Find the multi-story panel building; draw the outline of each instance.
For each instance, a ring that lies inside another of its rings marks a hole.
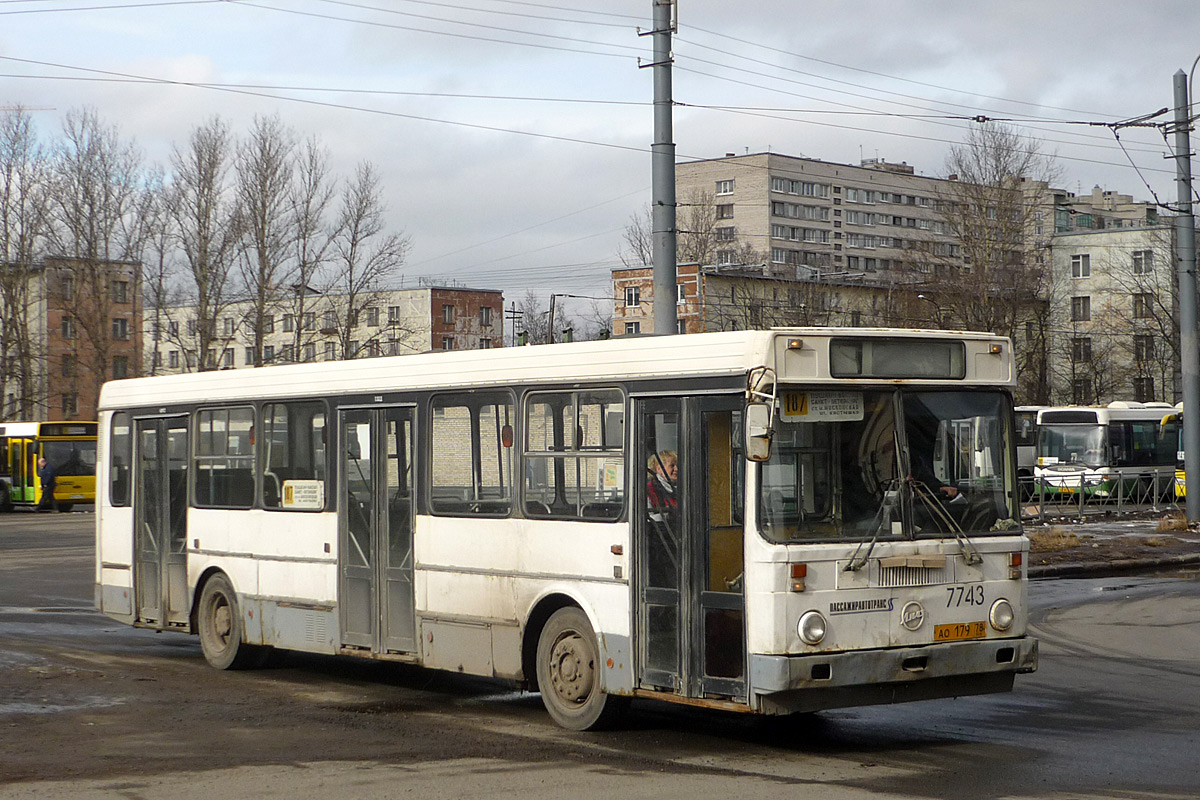
[[[137,376],[142,368],[142,328],[141,265],[135,262],[101,261],[48,257],[26,270],[6,264],[0,308],[6,333],[2,338],[4,364],[3,377],[4,419],[61,420],[95,419],[99,391],[104,381]]]
[[[774,273],[803,277],[833,273],[878,274],[886,281],[908,281],[930,267],[926,253],[952,260],[960,254],[937,214],[940,203],[954,192],[953,182],[916,175],[913,167],[872,158],[854,166],[772,153],[761,153],[682,163],[676,166],[677,196],[682,204],[709,199],[715,206],[714,245],[717,265],[735,263],[748,249],[760,253]]]
[[[373,292],[368,298],[358,298],[350,315],[344,296],[313,294],[300,314],[286,307],[264,317],[261,354],[256,354],[249,302],[231,304],[219,312],[212,344],[202,358],[197,343],[198,320],[196,306],[175,306],[152,313],[146,337],[148,373],[163,374],[210,369],[241,368],[261,364],[300,363],[410,354],[434,350],[483,349],[503,346],[503,293],[495,290],[434,286]]]
[[[683,264],[678,266],[675,300],[679,334],[793,325],[868,327],[928,327],[931,310],[917,288],[887,281],[855,279],[849,276],[802,277],[784,276],[764,265],[709,265]],[[654,273],[651,267],[616,268],[613,272],[614,299],[613,333],[618,336],[653,332]]]
[[[1173,225],[1073,230],[1055,235],[1051,242],[1054,299],[1051,304],[1053,401],[1063,403],[1106,403],[1113,400],[1178,401],[1179,337]]]

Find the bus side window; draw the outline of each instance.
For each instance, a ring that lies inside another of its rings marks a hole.
[[[263,407],[263,430],[259,446],[261,452],[262,500],[264,508],[275,509],[321,511],[325,505],[325,408],[320,402],[302,403],[272,403]]]
[[[431,510],[436,514],[455,516],[508,516],[511,511],[514,402],[507,392],[435,396],[432,405],[432,445],[429,458],[431,481]]]
[[[195,460],[195,499],[197,507],[236,508],[252,508],[255,491],[254,460],[254,409],[250,407],[227,407],[197,411],[197,442]]]
[[[130,492],[131,439],[129,414],[125,412],[117,412],[112,417],[110,437],[110,463],[109,467],[110,479],[109,499],[111,506],[118,507],[128,506],[130,501]]]

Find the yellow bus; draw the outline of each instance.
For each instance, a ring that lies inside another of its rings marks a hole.
[[[97,436],[97,422],[16,422],[0,424],[0,510],[9,511],[18,506],[38,506],[42,492],[42,482],[38,472],[38,458],[45,457],[55,477],[54,497],[59,511],[69,511],[76,503],[94,503]]]

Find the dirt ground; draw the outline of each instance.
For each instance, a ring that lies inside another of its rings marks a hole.
[[[1182,523],[1176,520],[1151,517],[1134,523],[1126,522],[1080,524],[1069,522],[1052,523],[1045,526],[1028,525],[1025,529],[1031,540],[1030,567],[1098,562],[1109,563],[1128,560],[1161,559],[1187,555],[1200,554],[1200,530],[1184,527],[1177,529]]]

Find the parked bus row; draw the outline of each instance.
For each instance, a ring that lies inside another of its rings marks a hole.
[[[779,329],[445,353],[108,382],[101,393],[95,603],[104,614],[134,626],[198,635],[205,658],[216,668],[253,667],[278,650],[294,650],[381,659],[512,680],[539,692],[553,720],[575,730],[610,723],[631,698],[648,698],[737,711],[774,714],[1005,691],[1036,666],[1037,645],[1027,630],[1027,542],[1019,522],[1011,394],[1015,375],[1010,341],[987,334],[852,329]]]

